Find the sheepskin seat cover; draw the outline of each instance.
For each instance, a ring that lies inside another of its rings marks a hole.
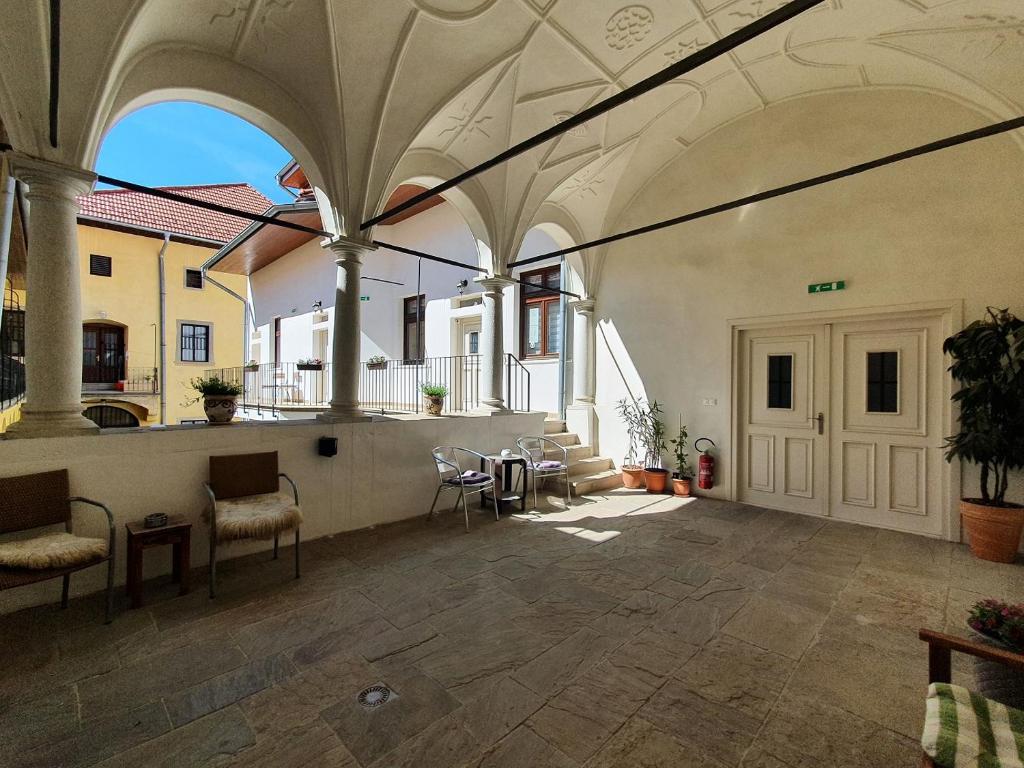
[[[302,522],[302,514],[300,508],[294,503],[294,497],[289,490],[276,493],[247,496],[216,500],[216,513],[217,540],[221,542],[246,539],[271,539],[276,535],[298,527]]]
[[[105,539],[80,537],[66,532],[56,532],[38,536],[25,540],[8,542],[0,544],[0,566],[41,570],[81,565],[106,558],[108,551],[108,543]]]

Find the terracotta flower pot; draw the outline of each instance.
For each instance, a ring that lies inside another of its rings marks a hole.
[[[675,478],[672,480],[674,495],[682,497],[689,497],[691,494],[691,478]]]
[[[237,404],[237,396],[231,395],[212,395],[203,397],[203,404],[205,413],[210,424],[221,424],[230,423],[235,416]]]
[[[427,413],[434,416],[440,416],[442,412],[444,401],[444,397],[425,396],[424,400]]]
[[[979,499],[963,499],[961,503],[961,515],[969,540],[970,550],[978,558],[996,562],[1009,563],[1013,562],[1016,556],[1024,527],[1024,507],[1017,505],[999,507],[983,504]]]
[[[668,470],[657,468],[645,468],[643,471],[647,492],[653,494],[664,493],[668,484],[669,474]]]
[[[623,483],[623,487],[629,489],[638,489],[643,487],[644,481],[644,475],[642,467],[638,465],[624,465],[621,470]]]

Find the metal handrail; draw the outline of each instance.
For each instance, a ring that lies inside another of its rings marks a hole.
[[[506,353],[506,369],[505,374],[506,393],[505,404],[511,411],[529,411],[531,390],[530,381],[530,372],[516,356],[510,353]]]

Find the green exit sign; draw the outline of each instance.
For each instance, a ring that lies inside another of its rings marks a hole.
[[[360,297],[360,301],[365,302],[371,301],[370,300],[370,296],[368,295],[361,295]]]
[[[813,284],[808,285],[808,293],[812,294],[819,293],[836,291],[845,289],[846,285],[844,280],[835,281]]]

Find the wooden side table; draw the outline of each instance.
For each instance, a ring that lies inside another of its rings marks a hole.
[[[143,605],[142,592],[143,554],[145,549],[169,544],[173,546],[172,581],[180,584],[180,595],[188,594],[190,583],[190,541],[191,523],[182,518],[170,517],[167,525],[157,528],[145,528],[142,521],[126,523],[127,535],[127,572],[126,589],[131,601],[131,608],[139,608]]]

